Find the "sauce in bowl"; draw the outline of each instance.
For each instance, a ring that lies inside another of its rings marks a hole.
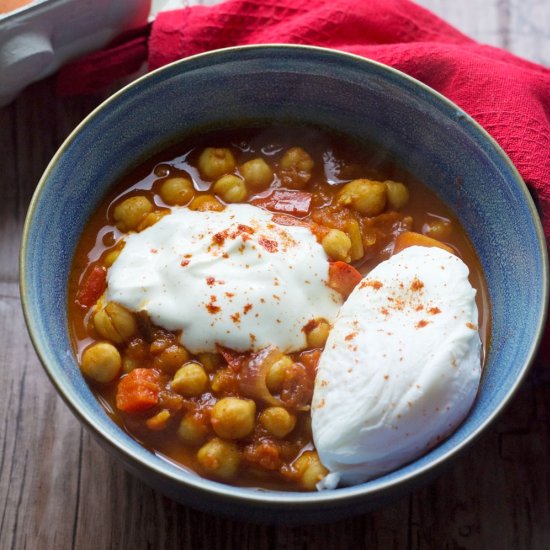
[[[142,164],[120,182],[91,218],[78,245],[69,282],[69,322],[74,348],[83,371],[108,413],[147,448],[202,475],[234,484],[289,490],[312,490],[328,472],[316,454],[311,425],[311,405],[317,366],[341,307],[363,277],[402,248],[413,246],[442,246],[467,265],[470,285],[477,291],[478,331],[484,349],[488,346],[490,307],[482,269],[467,236],[449,208],[429,188],[401,169],[384,151],[317,128],[291,126],[222,130],[191,137]]]

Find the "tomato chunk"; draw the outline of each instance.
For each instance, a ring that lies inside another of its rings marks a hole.
[[[248,354],[240,352],[218,345],[216,345],[218,351],[223,357],[231,369],[238,372],[244,363],[248,358]]]
[[[136,368],[120,380],[118,384],[116,398],[116,405],[119,410],[129,413],[134,413],[146,410],[158,404],[161,387],[161,376],[159,372],[153,369],[143,368]]]
[[[308,214],[310,209],[312,196],[311,192],[297,191],[293,190],[275,189],[270,195],[253,199],[251,203],[255,205],[271,211],[285,213],[300,216],[304,216]]]
[[[341,293],[346,298],[349,296],[357,284],[362,280],[362,274],[350,265],[344,262],[337,261],[335,262],[330,262],[329,267],[329,277],[328,286],[333,289]]]
[[[321,355],[321,350],[317,349],[313,349],[302,352],[299,357],[299,361],[303,364],[310,375],[314,378],[316,374],[317,370],[318,363]]]
[[[77,303],[86,308],[88,308],[95,304],[105,290],[107,283],[106,284],[107,271],[105,266],[95,265],[85,276],[77,293],[76,298]]]

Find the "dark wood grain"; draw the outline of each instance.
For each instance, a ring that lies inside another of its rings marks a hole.
[[[168,549],[318,550],[357,548],[382,549],[541,549],[550,548],[550,371],[537,364],[511,404],[489,431],[435,482],[385,507],[355,518],[317,526],[285,527],[262,526],[227,520],[191,510],[160,495],[126,472],[82,428],[58,396],[40,366],[26,332],[19,302],[18,279],[18,255],[25,212],[39,177],[62,140],[102,98],[57,99],[52,79],[31,86],[14,103],[0,110],[0,549]],[[449,15],[461,18],[462,29],[482,33],[484,24],[504,32],[500,8],[507,9],[509,45],[522,42],[517,30],[531,14],[518,15],[519,2],[486,2],[486,11],[476,17],[454,2]],[[423,4],[441,11],[448,2],[426,0]],[[548,55],[548,40],[539,32],[539,49]],[[538,26],[534,26],[526,48],[537,40]],[[534,9],[539,10],[541,3],[534,1]]]

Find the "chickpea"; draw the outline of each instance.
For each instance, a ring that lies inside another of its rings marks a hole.
[[[119,203],[114,209],[113,216],[117,226],[122,231],[128,231],[136,229],[145,216],[153,211],[153,204],[144,196],[133,196]]]
[[[307,339],[308,347],[315,348],[319,348],[324,346],[329,335],[331,327],[327,321],[323,319],[318,319],[316,326],[312,330],[307,333]]]
[[[170,413],[167,409],[163,409],[152,417],[146,420],[146,425],[150,430],[155,431],[160,431],[166,428],[167,424],[171,417]]]
[[[111,267],[117,259],[122,251],[125,245],[124,241],[119,241],[116,246],[116,247],[109,251],[104,258],[103,262],[106,267]]]
[[[218,436],[227,439],[239,439],[245,437],[254,430],[256,406],[254,401],[248,399],[244,399],[233,397],[225,397],[216,402],[211,411],[211,423],[214,430]]]
[[[93,322],[95,329],[102,337],[111,341],[118,344],[124,343],[122,338],[115,329],[113,324],[110,318],[104,308],[96,310],[93,316]]]
[[[280,174],[283,184],[287,187],[294,189],[303,189],[311,179],[314,162],[310,155],[300,147],[294,147],[287,150],[283,155],[280,162]]]
[[[223,390],[224,385],[225,373],[225,369],[220,369],[214,373],[211,383],[211,387],[214,392],[218,392],[222,390]]]
[[[452,232],[452,225],[450,221],[441,219],[436,219],[424,224],[422,233],[427,236],[441,241],[449,238]]]
[[[119,256],[121,252],[121,250],[112,250],[105,256],[104,263],[106,267],[111,267],[116,260]]]
[[[231,203],[235,203],[244,201],[247,195],[247,191],[245,183],[241,178],[235,175],[229,174],[223,176],[216,181],[212,189],[215,194],[222,198],[226,202]]]
[[[273,172],[271,168],[263,158],[256,158],[246,162],[240,166],[239,170],[245,181],[247,186],[255,190],[262,190],[268,187],[273,179]]]
[[[98,382],[105,383],[113,381],[117,376],[121,367],[121,357],[119,352],[115,346],[107,342],[99,342],[92,345],[85,350],[82,356],[81,367],[82,372],[88,377]]]
[[[153,366],[162,370],[170,374],[174,373],[180,367],[190,359],[190,355],[184,347],[173,343],[156,355],[153,361]]]
[[[351,240],[344,232],[337,229],[331,229],[323,239],[321,243],[324,250],[330,259],[337,261],[343,261],[347,262],[352,261],[349,254],[351,247]]]
[[[284,152],[280,165],[282,169],[295,169],[299,171],[310,171],[314,168],[314,163],[310,155],[305,150],[300,147],[293,147]]]
[[[198,445],[204,442],[208,434],[209,430],[208,426],[198,417],[191,413],[187,413],[182,419],[178,428],[177,433],[181,440],[190,445]]]
[[[114,302],[109,302],[105,307],[95,312],[93,319],[96,330],[102,337],[115,343],[120,344],[130,340],[137,332],[137,324],[133,315],[122,306]]]
[[[239,382],[237,373],[230,367],[222,367],[215,371],[212,377],[211,388],[215,393],[226,392],[234,393],[239,391]]]
[[[222,440],[218,438],[213,438],[200,448],[197,454],[197,458],[200,465],[205,469],[207,473],[223,478],[232,478],[236,473],[240,463],[240,454],[237,447],[234,443]]]
[[[199,211],[220,211],[224,209],[224,206],[212,195],[207,194],[197,196],[192,200],[188,207],[192,210]]]
[[[136,229],[139,232],[155,224],[171,211],[167,210],[156,210],[156,211],[146,214]]]
[[[409,192],[407,188],[403,183],[388,180],[384,182],[387,188],[387,195],[388,203],[391,208],[395,210],[399,210],[403,208],[407,203],[409,199]]]
[[[288,372],[292,367],[293,363],[292,359],[287,355],[285,355],[270,366],[266,376],[266,384],[268,389],[271,393],[275,393],[281,390],[283,384]]]
[[[124,373],[128,373],[135,369],[135,368],[139,368],[141,364],[141,361],[126,354],[122,357],[122,369]]]
[[[148,354],[148,344],[141,338],[133,338],[127,345],[125,350],[125,354],[129,357],[133,359],[140,360],[146,359]]]
[[[259,417],[260,423],[274,436],[278,438],[283,438],[287,435],[294,429],[296,422],[296,417],[288,412],[287,410],[282,407],[269,407],[262,412]]]
[[[216,353],[202,353],[197,356],[199,361],[203,366],[206,372],[212,372],[218,369],[218,368],[222,363],[222,359],[220,354]]]
[[[317,454],[315,451],[305,451],[293,464],[293,466],[298,475],[300,485],[307,490],[315,490],[317,483],[323,479],[329,472],[321,463]]]
[[[172,206],[176,205],[181,206],[188,204],[194,196],[194,189],[192,181],[185,177],[171,177],[163,182],[160,188],[160,196],[165,203]]]
[[[167,348],[175,343],[175,336],[163,333],[159,333],[154,335],[154,339],[149,345],[149,352],[154,355],[158,355],[163,352]]]
[[[345,225],[345,229],[346,233],[350,239],[351,243],[350,253],[350,257],[351,261],[355,261],[361,259],[364,255],[364,250],[363,239],[358,221],[355,219],[350,219]]]
[[[208,180],[215,180],[226,174],[228,174],[234,171],[236,165],[234,157],[231,151],[226,148],[217,148],[207,147],[201,154],[198,160],[198,167],[202,177]]]
[[[111,320],[115,329],[125,341],[129,341],[137,332],[137,323],[132,313],[122,306],[114,302],[110,302],[106,305],[105,309]]]
[[[191,361],[179,368],[170,384],[173,390],[182,395],[189,397],[201,395],[208,388],[208,376],[202,366],[198,362]]]
[[[387,188],[385,184],[381,182],[364,179],[358,179],[345,184],[340,191],[338,195],[338,202],[343,205],[352,207],[361,214],[367,216],[375,216],[381,213],[385,208],[387,196]]]

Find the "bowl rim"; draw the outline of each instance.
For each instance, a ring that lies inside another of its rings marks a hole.
[[[24,317],[33,346],[46,373],[59,394],[78,419],[96,436],[125,458],[125,464],[136,463],[170,482],[222,500],[241,501],[246,504],[265,505],[271,508],[303,510],[320,505],[336,505],[343,500],[348,504],[353,500],[366,498],[374,495],[381,497],[426,477],[454,459],[482,435],[509,403],[524,380],[541,341],[547,316],[549,287],[547,250],[545,237],[537,209],[526,185],[518,171],[496,140],[477,122],[453,102],[426,84],[392,67],[362,56],[330,48],[306,45],[284,44],[257,44],[216,49],[180,59],[151,71],[126,85],[100,103],[72,130],[52,157],[38,183],[29,205],[23,229],[20,256],[20,293]],[[460,119],[461,124],[470,126],[470,131],[481,135],[508,168],[530,211],[542,262],[543,310],[525,362],[518,376],[506,395],[490,414],[477,428],[454,447],[413,471],[389,480],[375,478],[364,483],[335,490],[302,493],[293,491],[267,490],[245,487],[239,487],[207,479],[200,476],[178,477],[174,471],[165,467],[171,464],[153,453],[146,457],[133,454],[120,440],[104,430],[79,409],[67,382],[57,377],[48,363],[48,355],[42,348],[27,298],[26,283],[27,265],[26,261],[28,240],[32,227],[33,216],[50,175],[58,161],[83,128],[106,107],[115,102],[129,91],[164,72],[203,59],[250,50],[288,52],[294,50],[335,58],[343,58],[387,72],[412,84],[447,108],[455,111]]]

